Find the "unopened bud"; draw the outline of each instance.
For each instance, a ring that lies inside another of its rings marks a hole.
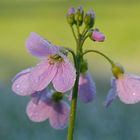
[[[112,68],[112,72],[115,77],[118,78],[124,73],[124,71],[123,67],[119,64],[115,64]]]
[[[90,38],[94,41],[101,42],[103,42],[105,39],[105,35],[101,32],[97,30],[94,30],[91,34]]]
[[[91,10],[87,12],[84,19],[84,22],[87,27],[92,28],[95,22],[95,12]]]
[[[77,10],[75,16],[75,20],[77,25],[81,26],[83,22],[84,11],[81,5]]]
[[[88,64],[86,60],[82,60],[81,65],[80,71],[81,73],[85,73],[88,69]]]
[[[67,16],[67,20],[70,25],[76,24],[75,23],[75,9],[74,8],[70,8],[68,11]]]

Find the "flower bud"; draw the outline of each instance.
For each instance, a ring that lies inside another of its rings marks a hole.
[[[95,22],[95,12],[91,10],[87,12],[84,19],[84,22],[87,27],[92,28]]]
[[[70,25],[76,24],[75,23],[75,9],[74,8],[70,8],[68,11],[67,16],[67,20]]]
[[[112,68],[112,72],[115,77],[118,78],[124,73],[124,71],[123,67],[119,64],[115,64]]]
[[[91,39],[94,41],[103,42],[105,39],[105,35],[101,32],[97,31],[99,30],[94,30],[91,35]]]
[[[77,25],[81,26],[83,22],[84,11],[81,5],[77,10],[75,16],[75,20]]]
[[[80,71],[81,73],[85,73],[88,69],[88,64],[86,60],[82,60],[81,65]]]

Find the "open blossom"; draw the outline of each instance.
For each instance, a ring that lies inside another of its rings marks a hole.
[[[15,78],[13,82],[13,86],[12,87],[13,91],[20,95],[21,93],[23,96],[23,91],[24,93],[24,94],[29,95],[35,92],[36,91],[40,91],[47,87],[50,83],[51,82],[56,90],[60,92],[65,92],[69,90],[73,87],[75,80],[76,74],[74,66],[70,63],[66,56],[62,53],[61,52],[61,48],[55,46],[46,40],[41,37],[37,34],[33,32],[32,32],[26,42],[26,47],[30,53],[34,56],[41,58],[42,58],[41,62],[34,67],[32,68],[30,68],[19,73]]]
[[[41,122],[47,120],[45,119],[49,119],[51,126],[56,129],[62,129],[66,127],[68,123],[69,109],[70,111],[69,106],[66,102],[62,100],[63,95],[63,93],[61,93],[62,96],[53,96],[55,95],[51,92],[45,89],[44,89],[41,91],[35,91],[30,88],[30,84],[26,81],[29,81],[27,80],[30,74],[31,69],[28,69],[24,70],[16,75],[15,79],[12,80],[14,81],[13,88],[16,86],[17,82],[18,83],[20,87],[15,91],[18,95],[25,96],[29,96],[31,95],[32,99],[31,100],[28,104],[27,109],[26,111],[28,116],[32,121],[37,122]],[[30,94],[29,93],[33,92]],[[20,88],[21,87],[23,88]]]
[[[123,103],[128,104],[132,104],[140,102],[140,77],[128,74],[121,74],[118,78],[114,78],[112,82],[112,87],[108,95],[107,96],[106,103],[104,103],[108,106],[112,101],[112,100],[116,98],[117,95]]]
[[[57,95],[60,94],[63,94],[63,93],[51,93],[51,92],[44,89],[44,90],[37,92],[33,93],[31,96],[32,98],[30,102],[28,103],[26,111],[28,116],[32,121],[37,122],[41,122],[47,120],[45,119],[49,119],[49,121],[52,127],[56,129],[62,129],[66,127],[67,127],[68,123],[69,114],[70,108],[68,104],[64,101],[62,101],[62,95],[61,98]],[[53,97],[54,95],[58,97],[56,98]]]
[[[94,97],[95,99],[96,93],[96,89],[95,82],[93,81],[91,76],[89,72],[87,71],[85,72],[80,74],[79,83],[78,92],[78,96],[81,101],[85,103],[89,103],[89,102],[93,101]],[[71,100],[72,96],[72,91],[69,97],[69,100]]]
[[[84,73],[82,73],[80,74],[79,83],[79,88],[78,95],[81,101],[85,103],[91,102],[95,97],[96,95],[96,91],[95,82],[93,81],[91,76],[89,72],[88,71]]]
[[[40,122],[44,121],[48,119],[52,127],[56,129],[63,129],[67,127],[68,126],[68,122],[70,109],[69,105],[64,101],[62,99],[58,98],[58,100],[55,100],[53,97],[54,94],[64,94],[62,93],[55,93],[53,94],[49,91],[43,90],[43,91],[32,94],[32,98],[30,102],[28,104],[26,110],[28,117],[34,122]]]

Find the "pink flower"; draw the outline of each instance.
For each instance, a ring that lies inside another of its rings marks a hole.
[[[121,74],[117,79],[113,79],[112,86],[112,87],[108,95],[107,96],[106,103],[104,103],[108,106],[117,95],[123,103],[128,104],[132,104],[140,102],[140,77],[135,76],[133,75],[125,74]]]
[[[46,40],[41,37],[37,34],[32,32],[26,42],[26,47],[29,52],[34,56],[38,57],[42,59],[41,62],[34,67],[23,71],[18,74],[17,75],[14,80],[13,83],[12,88],[14,92],[20,95],[30,95],[36,91],[40,91],[47,87],[50,83],[51,82],[56,90],[60,92],[65,92],[69,90],[73,87],[75,81],[76,75],[75,69],[74,67],[69,61],[65,55],[61,52],[61,48],[55,46]]]
[[[89,102],[93,101],[93,100],[96,96],[96,89],[95,82],[93,81],[91,76],[89,72],[88,71],[84,73],[82,73],[80,74],[79,83],[78,96],[81,101],[85,103],[89,103]],[[73,99],[72,98],[72,91],[69,97],[69,100]]]
[[[64,93],[56,93],[52,94],[51,92],[44,90],[40,91],[33,94],[32,95],[32,100],[28,103],[26,111],[29,118],[34,122],[41,122],[46,120],[47,119],[48,119],[52,127],[56,129],[63,129],[67,127],[68,123],[70,107],[69,106],[65,101],[62,101],[62,99],[58,98],[58,100],[55,100],[53,97],[54,94],[62,94]],[[56,96],[58,95],[54,95]]]
[[[95,30],[95,31],[92,32],[91,39],[95,41],[102,42],[105,40],[105,35],[101,32]]]
[[[80,74],[79,85],[79,90],[78,95],[81,101],[85,103],[91,102],[95,97],[96,95],[96,91],[95,82],[93,81],[91,76],[89,72],[87,70],[87,72]]]

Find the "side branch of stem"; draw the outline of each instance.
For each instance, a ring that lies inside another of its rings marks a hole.
[[[104,57],[111,65],[112,66],[116,65],[115,64],[110,58],[103,53],[97,50],[87,50],[81,55],[83,56],[88,53],[91,52],[97,53],[98,54]]]

